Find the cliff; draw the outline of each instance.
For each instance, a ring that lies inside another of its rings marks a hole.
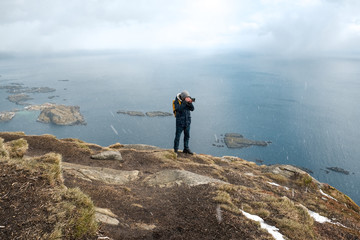
[[[27,136],[22,133],[0,133],[1,184],[0,193],[0,239],[30,239],[53,236],[60,236],[64,239],[82,238],[89,239],[360,239],[360,208],[348,197],[331,186],[319,182],[302,170],[288,165],[260,166],[242,159],[228,156],[220,157],[198,154],[192,156],[180,153],[176,155],[173,151],[144,145],[123,145],[118,143],[108,147],[103,147],[73,139],[58,139],[51,135],[35,136]],[[47,173],[46,169],[60,169],[54,174]],[[84,199],[88,196],[91,200],[76,200],[75,195]],[[60,207],[70,205],[65,210]],[[61,226],[55,222],[64,222]],[[94,224],[94,218],[99,225]]]

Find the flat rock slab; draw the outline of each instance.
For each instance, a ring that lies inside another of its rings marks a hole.
[[[104,223],[110,225],[119,225],[119,220],[117,220],[117,219],[101,213],[97,212],[95,212],[95,218],[97,222],[99,222]]]
[[[81,165],[63,162],[62,166],[65,172],[78,178],[88,181],[100,181],[109,184],[115,184],[122,185],[128,183],[128,182],[137,180],[139,177],[139,171],[135,170],[131,171],[126,171],[118,170],[107,168],[96,167],[92,167]]]
[[[170,187],[182,185],[184,184],[190,186],[194,186],[212,183],[221,183],[226,184],[226,182],[213,178],[193,173],[188,171],[182,170],[165,170],[156,173],[151,176],[148,177],[144,180],[147,185],[151,186]]]
[[[259,146],[267,146],[269,142],[263,141],[257,141],[244,138],[243,135],[235,133],[226,133],[224,139],[225,143],[228,148],[244,148],[249,147],[254,145]]]
[[[123,160],[122,157],[121,153],[117,151],[105,151],[98,154],[94,155],[91,156],[92,159],[103,160],[116,160],[120,161]]]
[[[117,219],[117,215],[116,215],[109,209],[105,208],[101,208],[95,207],[95,215],[96,221],[111,225],[119,225],[119,220]]]

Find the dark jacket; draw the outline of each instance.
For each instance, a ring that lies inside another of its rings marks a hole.
[[[194,107],[192,103],[189,103],[185,101],[180,101],[180,100],[177,95],[176,99],[175,97],[175,102],[176,120],[176,126],[182,127],[186,127],[190,126],[191,122],[191,116],[190,111],[194,111]]]

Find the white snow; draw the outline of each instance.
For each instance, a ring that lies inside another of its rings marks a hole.
[[[280,187],[280,185],[276,183],[272,182],[267,182],[271,185],[272,185]]]
[[[244,215],[245,216],[250,219],[254,221],[256,221],[260,223],[261,228],[265,229],[266,230],[277,240],[285,240],[285,239],[282,234],[278,232],[279,229],[274,226],[269,225],[265,223],[263,219],[260,217],[259,216],[250,214],[242,210],[241,210]]]
[[[336,201],[338,200],[329,195],[325,193],[320,189],[319,188],[320,193],[325,196]]]
[[[268,184],[273,185],[278,187],[282,187],[286,189],[287,190],[289,190],[289,188],[285,186],[282,186],[276,183],[272,182],[267,182]]]
[[[319,215],[319,214],[308,209],[308,212],[311,217],[315,219],[314,220],[320,223],[324,223],[327,222],[332,223],[331,220],[323,216]]]
[[[346,228],[349,228],[340,223],[336,222],[332,222],[331,220],[326,217],[319,215],[319,214],[308,209],[307,210],[308,212],[311,217],[315,219],[314,220],[320,223],[326,223],[326,222],[336,225]]]

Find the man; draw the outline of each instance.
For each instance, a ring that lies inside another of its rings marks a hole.
[[[174,104],[174,113],[176,117],[176,132],[174,142],[174,150],[176,154],[178,152],[180,137],[183,130],[184,132],[184,148],[183,153],[192,154],[194,153],[189,149],[190,130],[191,118],[191,116],[190,111],[194,111],[194,107],[192,103],[193,101],[188,91],[185,90],[184,92],[178,93],[175,99]]]

